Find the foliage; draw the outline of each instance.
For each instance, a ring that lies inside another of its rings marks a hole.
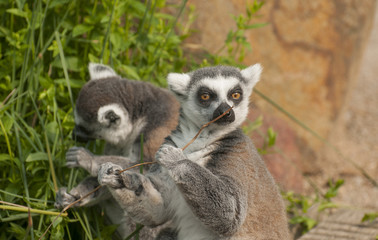
[[[263,6],[265,2],[263,1],[253,1],[253,3],[247,5],[245,14],[240,14],[237,16],[232,16],[236,24],[236,30],[230,30],[227,35],[224,45],[217,50],[215,54],[209,54],[202,62],[201,66],[216,65],[220,64],[229,65],[237,65],[242,66],[242,62],[244,59],[246,52],[251,50],[251,46],[246,36],[246,31],[253,29],[259,28],[268,24],[266,23],[251,23],[252,21],[259,17],[257,13]]]
[[[364,222],[368,221],[371,222],[377,219],[378,219],[378,212],[373,212],[369,213],[366,213],[362,219],[361,221]]]
[[[75,143],[69,137],[75,123],[72,110],[77,93],[87,77],[87,62],[102,62],[110,65],[123,76],[135,79],[146,80],[158,85],[164,85],[167,72],[180,71],[185,64],[180,44],[183,38],[175,33],[174,29],[178,16],[174,17],[161,11],[166,5],[164,0],[149,1],[145,4],[138,0],[119,1],[103,0],[80,1],[54,0],[18,1],[0,1],[1,24],[0,30],[0,99],[4,100],[0,107],[0,164],[1,170],[0,191],[0,201],[46,210],[52,214],[57,211],[53,206],[56,189],[62,185],[70,188],[86,175],[79,169],[70,170],[64,167],[66,150]],[[68,218],[61,218],[52,228],[49,238],[54,239],[71,238],[107,239],[114,230],[114,226],[104,226],[103,220],[97,212],[90,208],[70,211]],[[0,212],[0,239],[23,239],[27,234],[31,239],[39,238],[51,221],[49,215],[31,214],[33,223],[28,223],[29,214],[6,210]],[[101,152],[101,144],[92,144],[91,149],[96,152]],[[176,6],[181,14],[185,1]]]
[[[289,223],[292,225],[299,225],[304,233],[312,229],[317,223],[316,219],[313,219],[308,213],[311,208],[316,208],[318,212],[324,211],[324,210],[332,208],[336,208],[339,206],[331,200],[336,196],[339,188],[344,184],[344,180],[340,179],[335,182],[330,180],[328,184],[328,188],[327,192],[320,196],[311,197],[295,194],[292,192],[283,193],[284,198],[288,203],[287,207],[287,211],[290,217]]]

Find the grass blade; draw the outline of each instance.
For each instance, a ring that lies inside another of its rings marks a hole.
[[[59,34],[56,30],[55,33],[55,38],[58,45],[60,58],[62,65],[65,78],[67,85],[68,90],[71,103],[72,108],[74,108],[74,103],[73,96],[70,84],[69,76],[68,74],[66,62],[65,57],[63,50],[62,43],[61,43]]]

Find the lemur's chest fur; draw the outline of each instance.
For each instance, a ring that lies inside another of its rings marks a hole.
[[[203,167],[205,167],[207,162],[211,157],[211,153],[218,147],[219,143],[219,139],[225,135],[233,130],[233,128],[226,128],[221,131],[213,131],[209,128],[203,130],[200,134],[184,151],[185,156],[190,160],[194,162]],[[185,147],[198,133],[200,129],[192,124],[188,123],[181,119],[180,124],[177,130],[173,131],[169,138],[174,146],[181,148]]]
[[[219,239],[219,236],[212,231],[205,225],[200,220],[192,210],[192,206],[187,202],[185,193],[170,179],[166,181],[172,184],[171,188],[174,193],[175,198],[172,199],[170,206],[174,213],[174,222],[178,231],[178,239],[201,239],[206,240]],[[222,144],[222,138],[234,129],[227,129],[215,132],[207,129],[203,130],[195,141],[188,146],[183,152],[187,160],[193,162],[203,168],[207,168],[207,163],[214,158],[213,154]],[[179,126],[177,130],[173,131],[168,140],[168,143],[180,148],[182,148],[187,145],[198,132],[199,129],[194,127],[190,127],[184,124]]]

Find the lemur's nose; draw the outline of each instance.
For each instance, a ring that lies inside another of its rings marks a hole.
[[[222,118],[218,119],[215,123],[222,125],[225,125],[231,123],[235,120],[235,114],[232,108],[230,111],[225,114]],[[223,103],[218,106],[218,108],[214,111],[213,116],[212,120],[213,119],[214,119],[225,113],[225,112],[231,108],[227,103]]]

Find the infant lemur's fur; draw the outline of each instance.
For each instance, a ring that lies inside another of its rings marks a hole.
[[[83,148],[73,147],[66,153],[67,167],[81,167],[87,170],[92,177],[87,178],[68,193],[66,188],[61,188],[57,194],[56,207],[63,208],[81,197],[99,185],[97,179],[97,174],[101,163],[112,162],[124,168],[129,167],[139,162],[141,158],[141,134],[143,134],[143,161],[154,161],[156,152],[164,140],[177,125],[179,110],[179,104],[175,98],[168,90],[156,87],[146,82],[128,80],[120,77],[109,67],[104,65],[91,63],[89,67],[91,80],[82,87],[76,102],[75,115],[75,127],[73,131],[73,137],[81,141],[86,141],[96,139],[103,139],[106,143],[104,152],[105,156],[96,156]],[[112,224],[120,224],[117,230],[119,236],[122,240],[132,232],[135,224],[120,207],[105,187],[78,203],[75,207],[99,204],[104,208],[107,216]],[[147,227],[142,230],[141,237],[151,239],[155,234]],[[148,166],[143,170],[148,171]]]
[[[249,100],[253,87],[259,80],[262,68],[258,63],[241,71],[237,68],[221,66],[205,68],[186,74],[168,74],[168,85],[181,104],[179,124],[176,130],[170,135],[157,153],[156,159],[160,164],[152,167],[148,174],[144,175],[128,172],[118,173],[121,167],[111,162],[101,165],[98,175],[99,183],[110,187],[110,191],[123,209],[136,221],[148,225],[158,225],[171,220],[170,227],[161,232],[157,239],[184,239],[191,240],[246,239],[268,239],[287,240],[289,236],[284,204],[277,187],[256,149],[248,137],[238,128],[247,116]],[[181,148],[186,145],[204,124],[224,113],[233,105],[232,110],[222,118],[204,129],[200,136],[182,152]]]

